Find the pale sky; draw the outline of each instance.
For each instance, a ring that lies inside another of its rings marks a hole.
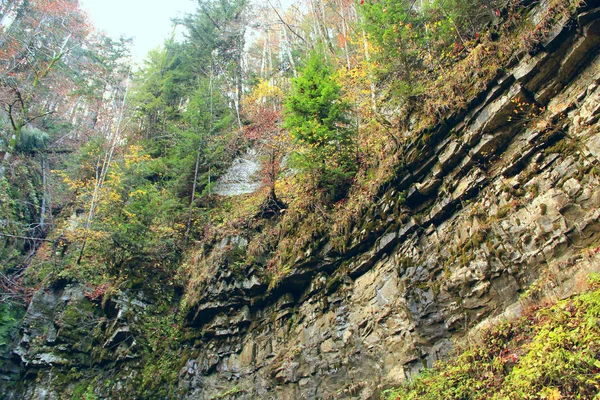
[[[132,50],[132,55],[135,62],[140,63],[144,60],[149,51],[163,44],[164,40],[172,33],[171,19],[182,16],[186,13],[191,13],[196,10],[197,0],[80,0],[81,7],[86,11],[97,30],[105,32],[108,36],[116,39],[121,35],[134,38],[134,42]],[[287,9],[295,0],[271,0],[274,5]],[[260,4],[265,0],[254,0],[254,4]]]
[[[171,19],[182,15],[187,12],[194,12],[197,4],[195,0],[170,0],[166,1],[150,0],[80,0],[83,9],[86,10],[94,26],[100,31],[104,31],[108,36],[116,38],[122,35],[135,38],[132,50],[132,56],[137,63],[144,59],[148,51],[161,45],[170,34],[172,29]]]

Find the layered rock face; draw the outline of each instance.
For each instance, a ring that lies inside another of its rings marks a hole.
[[[336,254],[326,242],[297,263],[277,287],[264,297],[268,284],[251,270],[241,276],[223,267],[211,278],[201,299],[188,315],[188,324],[201,333],[185,353],[184,366],[178,373],[178,390],[172,397],[188,399],[240,398],[251,399],[376,398],[384,387],[399,383],[448,353],[454,342],[482,322],[519,303],[519,297],[539,276],[551,285],[558,285],[582,267],[586,251],[600,239],[600,9],[589,7],[579,15],[575,24],[558,24],[535,54],[524,54],[463,112],[429,132],[431,145],[410,150],[403,171],[353,232],[353,239],[343,255]],[[122,351],[96,354],[106,367],[118,364],[123,372],[121,380],[113,380],[104,392],[119,396],[129,374],[135,374],[135,343],[127,333],[134,320],[125,318],[126,312],[144,313],[144,299],[124,299],[114,302],[111,313],[80,306],[88,302],[81,289],[69,287],[37,293],[25,318],[20,341],[14,352],[37,378],[18,394],[28,398],[60,398],[60,393],[50,391],[53,366],[74,365],[68,358],[79,357],[76,366],[92,365],[86,354],[92,346]],[[85,329],[78,321],[85,321],[102,312],[105,343],[88,343],[84,333],[70,337],[59,329],[70,324]],[[229,239],[243,251],[248,241],[239,237]],[[32,340],[45,341],[34,352]],[[40,320],[47,324],[41,337]]]
[[[600,155],[600,56],[597,49],[600,42],[600,9],[582,12],[576,26],[558,25],[536,55],[525,54],[506,74],[499,77],[471,106],[467,114],[456,117],[431,133],[437,146],[414,150],[402,175],[355,231],[348,257],[335,257],[328,244],[298,263],[277,289],[281,296],[270,305],[258,306],[251,302],[261,285],[252,283],[252,275],[244,281],[218,274],[190,320],[209,336],[180,374],[180,388],[185,398],[212,398],[228,392],[238,398],[371,398],[388,385],[398,383],[446,354],[454,341],[482,321],[514,304],[527,286],[546,271],[576,271],[582,249],[597,241],[600,227],[599,159]]]

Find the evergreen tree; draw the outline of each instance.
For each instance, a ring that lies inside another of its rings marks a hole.
[[[356,169],[353,151],[354,145],[354,132],[349,128],[348,119],[349,104],[342,100],[341,87],[335,79],[332,66],[326,61],[323,52],[317,51],[310,56],[300,76],[292,80],[291,92],[285,104],[285,126],[293,137],[303,148],[295,154],[296,166],[308,171],[315,177],[318,187],[327,190],[333,201],[344,195],[350,179],[354,174]]]

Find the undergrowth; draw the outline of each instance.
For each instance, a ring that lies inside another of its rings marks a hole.
[[[445,362],[439,363],[402,387],[385,391],[382,396],[386,400],[413,399],[588,399],[597,398],[600,391],[600,277],[596,275],[590,278],[590,288],[586,292],[558,302],[552,306],[531,309],[518,319],[502,323],[484,334],[479,342],[461,350],[457,356]]]

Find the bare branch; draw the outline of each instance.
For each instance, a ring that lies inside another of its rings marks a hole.
[[[44,242],[55,243],[55,240],[53,240],[42,238],[31,237],[15,235],[8,234],[2,233],[0,231],[0,236],[2,237],[6,237],[20,239],[36,241],[42,241]]]
[[[270,6],[272,7],[278,18],[293,34],[299,38],[305,43],[306,43],[306,40],[299,34],[286,22],[285,21],[279,13],[278,11],[273,5],[270,0],[267,0]]]

